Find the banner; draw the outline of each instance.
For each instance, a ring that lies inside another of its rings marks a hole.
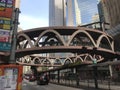
[[[11,19],[10,18],[6,18],[0,17],[0,29],[6,30],[10,30],[11,28]]]
[[[10,30],[11,31],[13,24],[12,26],[13,22],[12,24],[13,21],[12,21],[14,17],[13,12],[14,14],[15,0],[0,0],[0,52],[1,50],[4,51],[10,50],[10,46],[11,48],[10,43],[6,43],[9,42],[10,42],[10,36],[11,38],[10,34]],[[9,32],[7,32],[8,30]]]
[[[9,35],[8,37],[6,36],[0,36],[0,42],[9,42]]]
[[[16,90],[17,84],[18,73],[18,69],[16,68],[5,68],[4,71],[5,80],[4,85],[4,89],[7,90]]]
[[[10,65],[0,65],[0,90],[22,90],[22,78],[23,66],[17,65],[12,65],[8,64]]]
[[[9,36],[10,35],[10,31],[5,30],[1,29],[0,30],[0,36]]]
[[[0,17],[6,17],[11,18],[12,16],[13,8],[14,4],[14,0],[0,0]]]
[[[7,42],[0,42],[0,51],[10,51],[11,47],[11,44]]]
[[[11,25],[13,15],[13,11],[15,3],[15,1],[13,0],[0,0],[0,29],[8,30],[12,29],[11,28],[10,29]]]

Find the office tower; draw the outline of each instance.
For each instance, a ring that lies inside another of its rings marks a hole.
[[[92,23],[92,17],[93,15],[98,14],[97,1],[99,0],[49,0],[49,26],[75,26],[87,24]]]
[[[65,16],[65,0],[49,0],[49,26],[64,26],[65,24],[65,19],[66,21]]]
[[[78,0],[67,0],[66,2],[67,6],[65,7],[67,7],[66,14],[67,12],[66,16],[67,20],[66,18],[67,22],[67,26],[77,26],[81,24],[81,19],[80,14],[81,16],[80,11],[80,10],[78,6]]]
[[[110,30],[107,30],[107,33],[111,35],[114,39],[115,43],[114,42],[115,50],[116,51],[120,52],[120,41],[119,43],[120,37],[120,0],[99,0],[99,6],[98,4],[99,9],[100,19],[101,21],[110,23]]]
[[[120,13],[120,0],[100,0],[98,7],[99,8],[100,20],[106,22],[110,23],[110,26],[111,28],[117,26],[119,23],[120,25],[120,15],[119,17]]]
[[[80,11],[78,5],[78,0],[49,0],[49,26],[77,26],[81,24],[80,17]]]
[[[80,10],[78,4],[78,0],[74,0],[75,10],[75,16],[76,26],[81,25],[81,17],[80,14],[81,16]]]
[[[106,7],[105,4],[102,3],[102,1],[99,1],[98,6],[99,15],[100,19],[101,22],[110,23],[110,21],[108,17],[109,17],[109,15]]]
[[[80,10],[80,15],[81,19],[80,17],[81,21],[81,25],[92,23],[92,17],[96,14],[98,14],[98,10],[97,5],[98,1],[96,0],[77,0],[78,2],[78,6]]]

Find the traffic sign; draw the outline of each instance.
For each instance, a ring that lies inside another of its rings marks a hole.
[[[0,51],[10,51],[11,47],[11,44],[7,42],[0,42]]]
[[[94,58],[93,60],[93,64],[97,64],[97,59]]]

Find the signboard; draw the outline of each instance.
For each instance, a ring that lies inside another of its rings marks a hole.
[[[18,69],[16,68],[5,68],[4,71],[5,78],[4,87],[5,90],[16,90],[17,83],[18,73]]]
[[[11,25],[13,13],[13,8],[15,1],[13,0],[0,0],[0,29],[6,30],[10,30],[11,29]]]
[[[15,0],[0,0],[0,51],[5,51],[10,50],[11,46],[9,42],[10,37],[9,39],[10,36],[10,31],[12,26],[13,14],[14,10],[13,12],[15,4]],[[5,32],[8,31],[9,31],[9,32]]]
[[[0,17],[3,17],[12,18],[13,8],[14,4],[14,0],[0,0]]]
[[[9,36],[10,35],[10,31],[0,29],[0,36]]]
[[[0,90],[22,90],[22,78],[23,66],[18,65],[14,65],[11,64],[7,65],[0,65],[0,69],[2,72],[2,74],[0,76]]]
[[[11,44],[7,42],[0,42],[0,51],[9,51],[11,48]]]
[[[0,29],[0,42],[10,42],[10,31],[8,31]]]
[[[97,59],[93,58],[93,64],[97,64]]]
[[[5,78],[4,76],[0,76],[0,90],[4,90],[4,86],[5,82],[4,84]]]
[[[10,30],[11,26],[11,19],[10,18],[6,18],[0,17],[0,29],[9,30]]]
[[[0,42],[9,42],[9,35],[8,37],[6,36],[0,36]]]

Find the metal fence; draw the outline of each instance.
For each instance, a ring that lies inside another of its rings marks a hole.
[[[105,89],[110,90],[120,90],[120,71],[119,67],[120,65],[111,65],[112,67],[112,75],[109,67],[110,66],[104,66],[88,67],[90,66],[77,67],[67,68],[58,70],[50,71],[50,81],[51,83],[55,83],[57,84],[75,87],[78,87],[97,88],[105,90]]]

